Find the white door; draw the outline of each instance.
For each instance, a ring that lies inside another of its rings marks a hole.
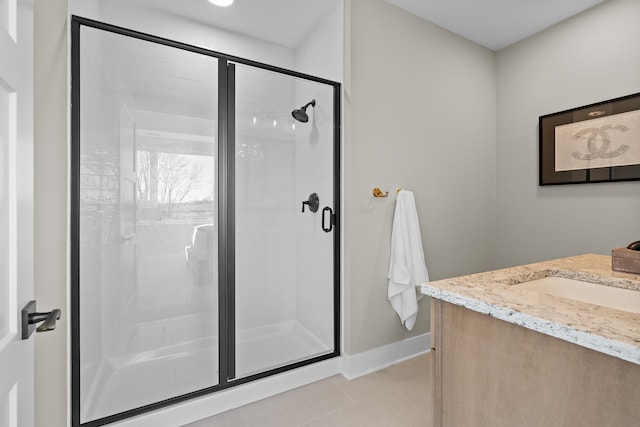
[[[33,339],[21,340],[21,310],[33,297],[33,101],[33,67],[32,56],[33,4],[31,0],[0,0],[0,427],[28,427],[34,424],[34,394]]]

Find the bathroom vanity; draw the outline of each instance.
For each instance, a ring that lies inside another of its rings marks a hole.
[[[611,271],[611,257],[590,254],[431,282],[421,286],[421,292],[432,297],[431,318],[431,363],[433,386],[434,426],[623,426],[640,425],[640,302],[640,275]]]

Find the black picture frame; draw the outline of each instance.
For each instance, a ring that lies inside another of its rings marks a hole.
[[[640,92],[630,95],[567,110],[539,117],[539,186],[640,180],[640,157],[628,164],[602,167],[603,160],[621,156],[620,151],[628,157],[633,153],[633,160],[640,154],[640,138],[633,137],[631,145],[628,140],[633,132],[627,133],[629,126],[615,125],[615,120],[606,120],[607,117],[618,115],[628,121],[637,118],[638,124],[635,128],[640,128]],[[565,153],[569,138],[579,145],[578,137],[584,141],[581,149],[573,147],[572,155],[576,160],[571,159],[565,154],[561,154],[556,158],[558,152]],[[564,136],[557,142],[555,137],[564,131],[563,135],[577,129],[581,129],[570,138]],[[626,139],[624,145],[616,142],[624,132]],[[585,161],[585,168],[579,168],[580,161]],[[567,166],[568,162],[573,162],[571,167]],[[580,122],[589,122],[581,126]],[[603,159],[598,165],[599,157]],[[579,125],[567,126],[575,123]],[[598,126],[608,122],[603,126]]]

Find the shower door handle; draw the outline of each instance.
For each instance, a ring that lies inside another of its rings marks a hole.
[[[335,222],[335,217],[331,208],[329,207],[324,207],[322,211],[322,230],[328,233],[332,231],[333,227],[333,225]],[[328,228],[325,224],[326,217],[325,213],[329,211],[329,225]]]

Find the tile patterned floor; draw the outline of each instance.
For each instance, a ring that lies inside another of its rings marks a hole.
[[[403,427],[428,426],[430,422],[431,389],[429,383],[429,355],[422,355],[399,364],[350,381],[339,375],[262,400],[188,425],[188,427],[276,427],[318,427],[322,426],[343,427]]]

